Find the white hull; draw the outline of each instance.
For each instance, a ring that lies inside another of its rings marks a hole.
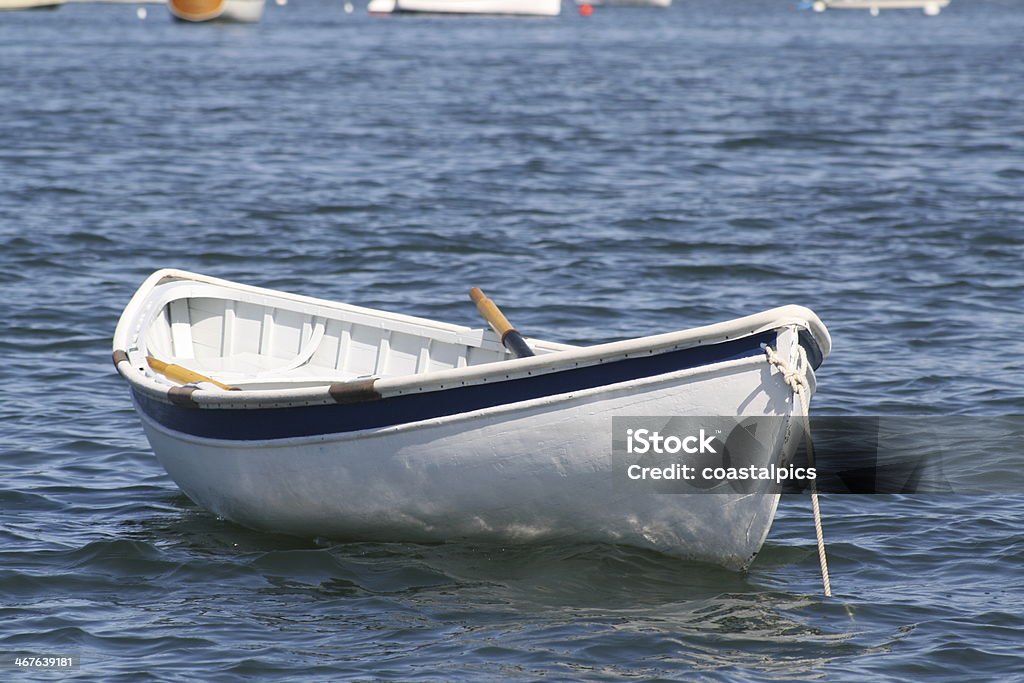
[[[51,9],[58,7],[65,4],[65,0],[0,0],[0,11],[7,10]]]
[[[818,0],[812,4],[814,11],[821,12],[829,9],[867,10],[876,15],[882,10],[897,10],[918,9],[923,11],[926,15],[933,16],[939,14],[942,9],[948,6],[951,0]]]
[[[368,12],[375,14],[408,13],[455,14],[529,15],[536,16],[558,16],[561,11],[561,0],[372,0],[368,6]]]
[[[760,361],[712,371],[686,372],[641,386],[629,385],[439,420],[336,437],[238,443],[193,437],[163,428],[144,417],[144,429],[159,460],[181,489],[200,506],[250,528],[339,539],[393,541],[450,541],[460,539],[509,542],[552,541],[606,542],[640,547],[738,569],[746,567],[760,549],[771,526],[778,501],[778,494],[696,493],[655,494],[614,489],[611,456],[611,417],[627,415],[730,415],[746,400],[746,415],[771,415],[770,404],[793,410],[792,391]],[[779,462],[791,459],[795,438],[779,454]]]
[[[768,431],[766,458],[778,467],[788,463],[798,442],[801,405],[781,373],[771,367],[760,344],[767,343],[794,367],[808,344],[819,362],[829,351],[828,333],[810,310],[790,306],[717,325],[591,347],[575,347],[531,340],[536,357],[511,359],[490,332],[251,288],[177,271],[163,271],[152,276],[127,306],[114,337],[115,365],[131,386],[137,410],[156,456],[183,491],[205,509],[249,527],[306,536],[383,541],[575,541],[621,543],[741,569],[750,563],[768,534],[778,502],[777,487],[760,488],[761,493],[700,493],[683,481],[673,494],[660,494],[625,486],[613,476],[612,417],[775,417],[777,428]],[[146,368],[146,355],[161,356],[240,388],[228,392],[203,382],[182,387]],[[807,368],[808,389],[813,392],[813,372]]]
[[[69,4],[120,4],[143,5],[168,5],[167,0],[65,0]]]
[[[597,7],[657,7],[666,8],[671,6],[673,0],[579,0],[575,0],[577,5],[589,5]]]

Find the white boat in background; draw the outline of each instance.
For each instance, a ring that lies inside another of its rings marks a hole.
[[[575,0],[577,6],[588,5],[596,7],[606,7],[610,6],[619,7],[657,7],[666,8],[672,5],[672,0]]]
[[[482,14],[505,15],[556,16],[561,13],[561,0],[371,0],[367,7],[369,14],[415,13],[448,14]]]
[[[65,0],[67,4],[119,4],[142,5],[164,5],[168,4],[168,0]]]
[[[55,9],[61,5],[65,4],[65,0],[0,0],[0,11],[13,10]]]
[[[172,15],[177,19],[188,22],[226,21],[230,22],[253,23],[260,21],[265,10],[265,0],[168,0],[168,7]]]
[[[813,370],[831,350],[828,332],[813,311],[790,305],[719,324],[586,347],[528,339],[535,356],[514,358],[493,332],[238,284],[178,270],[160,270],[148,278],[124,309],[113,339],[114,365],[129,385],[136,410],[157,458],[188,497],[213,513],[255,529],[347,540],[388,541],[607,542],[641,547],[739,569],[753,561],[771,527],[779,498],[778,492],[701,492],[684,481],[682,492],[661,495],[618,486],[613,481],[612,416],[729,416],[777,418],[767,455],[779,467],[789,461],[799,439],[803,403],[793,391],[792,378],[768,360],[788,359],[813,393]]]
[[[811,7],[817,12],[823,12],[829,9],[867,10],[876,17],[882,10],[895,10],[920,9],[926,16],[936,16],[946,7],[950,4],[951,0],[815,0]]]

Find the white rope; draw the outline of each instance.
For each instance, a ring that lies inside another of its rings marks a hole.
[[[769,364],[781,372],[785,381],[792,389],[801,402],[803,410],[803,422],[806,444],[808,467],[815,467],[814,454],[809,415],[810,409],[810,387],[807,376],[809,366],[806,351],[802,345],[797,344],[799,362],[795,370],[782,360],[771,346],[763,345]],[[815,479],[810,479],[812,508],[816,535],[820,567],[825,596],[832,596],[818,496]]]

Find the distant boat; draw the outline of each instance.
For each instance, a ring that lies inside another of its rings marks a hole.
[[[168,0],[64,0],[68,4],[120,4],[143,5],[164,5],[168,4]]]
[[[247,23],[259,22],[262,17],[265,6],[265,0],[168,0],[169,10],[176,19],[189,22],[224,21]]]
[[[0,0],[0,11],[5,10],[54,9],[65,3],[64,0]]]
[[[815,12],[823,12],[828,9],[868,10],[871,14],[877,16],[881,10],[908,9],[921,9],[926,16],[934,16],[939,14],[943,8],[949,5],[952,0],[817,0],[811,5]]]
[[[666,8],[672,5],[672,0],[575,0],[577,5],[608,6],[635,7],[657,7]]]
[[[366,9],[372,14],[415,13],[451,14],[531,15],[536,16],[558,16],[561,11],[561,0],[371,0]]]

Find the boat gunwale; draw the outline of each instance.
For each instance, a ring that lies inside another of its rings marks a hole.
[[[832,348],[829,333],[815,313],[802,306],[788,305],[727,321],[683,330],[583,347],[569,347],[537,356],[503,360],[483,364],[410,375],[376,378],[363,400],[507,381],[643,356],[649,356],[724,342],[788,327],[796,327],[806,331],[810,342],[816,345],[820,359],[826,358]],[[147,375],[130,362],[127,352],[144,333],[134,327],[154,288],[166,280],[175,279],[215,285],[285,301],[316,305],[454,332],[470,333],[472,328],[247,285],[176,269],[163,269],[151,274],[135,293],[121,315],[113,340],[114,357],[117,370],[133,389],[167,403],[182,403],[180,386],[170,386]],[[185,403],[191,407],[217,409],[296,407],[337,403],[337,396],[349,386],[365,385],[367,377],[352,381],[312,387],[227,391],[202,385],[188,390]]]
[[[526,412],[570,400],[593,401],[609,390],[644,389],[661,384],[689,380],[698,381],[706,377],[743,372],[762,363],[757,357],[744,357],[703,366],[691,367],[657,375],[640,378],[621,383],[571,391],[563,394],[553,394],[526,400],[506,403],[412,421],[348,431],[336,431],[294,436],[254,439],[229,439],[201,435],[177,429],[165,424],[135,404],[136,411],[144,422],[179,441],[211,447],[233,449],[242,446],[264,448],[284,448],[313,443],[325,444],[377,439],[413,430],[426,429],[452,423],[469,422],[483,418]],[[784,416],[792,415],[788,411]]]

